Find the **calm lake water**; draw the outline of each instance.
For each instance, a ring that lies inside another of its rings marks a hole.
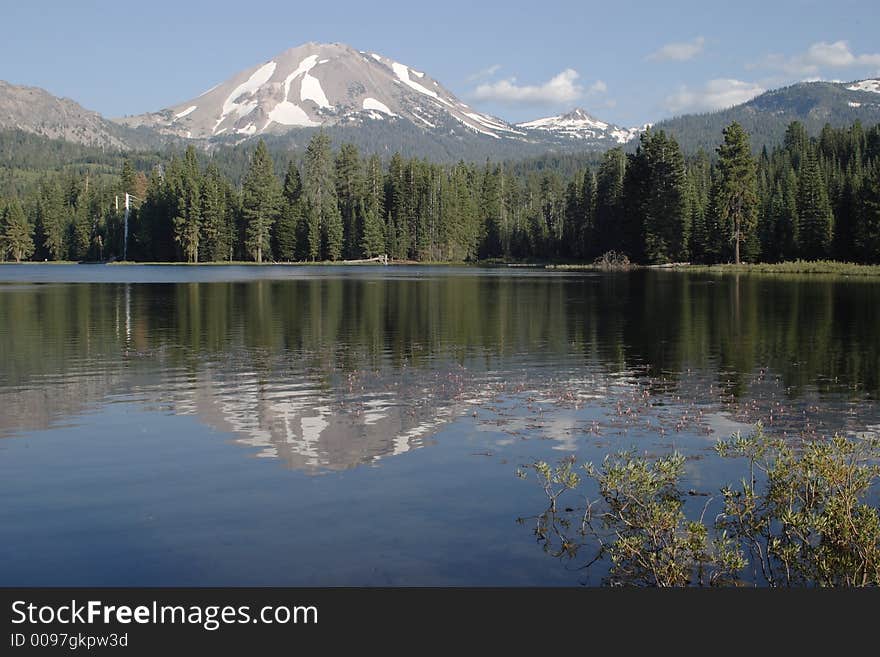
[[[761,419],[772,432],[792,437],[880,431],[880,282],[850,279],[698,275],[657,271],[614,274],[548,272],[543,270],[407,267],[206,267],[3,265],[0,276],[0,585],[570,585],[599,583],[601,575],[544,554],[526,519],[546,508],[537,483],[514,476],[520,465],[572,455],[584,463],[630,446],[651,455],[677,449],[688,455],[687,487],[707,494],[740,477],[740,466],[714,457],[714,442]]]

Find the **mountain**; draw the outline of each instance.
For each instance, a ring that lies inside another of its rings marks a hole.
[[[377,122],[409,122],[426,130],[481,135],[494,139],[525,134],[502,120],[476,111],[460,100],[425,73],[378,54],[360,51],[343,44],[309,43],[286,51],[267,61],[242,72],[196,97],[155,113],[121,119],[122,123],[131,126],[146,125],[164,133],[187,138],[206,139],[226,135],[245,137],[267,134],[282,134],[292,129],[339,125],[362,126]]]
[[[642,132],[644,128],[621,128],[596,119],[579,107],[563,115],[547,117],[523,123],[516,124],[516,127],[535,137],[554,142],[569,142],[573,140],[580,145],[585,146],[607,147],[626,143]]]
[[[851,82],[815,82],[801,83],[766,92],[744,103],[728,109],[710,113],[686,115],[657,122],[653,128],[673,134],[686,152],[692,152],[700,148],[711,151],[721,142],[723,129],[733,121],[739,122],[750,133],[753,149],[757,151],[764,145],[771,146],[781,142],[787,127],[791,121],[801,121],[811,135],[817,135],[827,122],[836,128],[849,125],[858,120],[866,127],[880,122],[880,80],[869,79]]]
[[[0,129],[21,131],[53,139],[58,139],[89,146],[108,148],[123,148],[142,147],[155,143],[155,137],[147,130],[134,130],[104,118],[98,113],[84,108],[73,100],[57,97],[40,88],[14,85],[0,79]]]
[[[69,99],[56,98],[44,90],[0,82],[0,130],[17,130],[94,147],[125,149],[158,149],[190,142],[207,149],[241,144],[259,135],[275,150],[303,149],[315,131],[325,130],[337,145],[349,141],[367,152],[388,156],[397,151],[407,157],[424,157],[437,161],[507,159],[598,151],[623,144],[633,149],[643,128],[624,128],[600,120],[579,108],[564,114],[513,124],[470,107],[425,72],[373,52],[360,51],[344,44],[306,43],[241,72],[196,97],[155,112],[109,120]],[[686,152],[714,149],[721,140],[723,128],[736,119],[751,133],[754,150],[780,142],[790,121],[802,121],[811,134],[817,134],[826,122],[838,127],[859,120],[868,125],[880,122],[880,80],[871,79],[847,83],[821,82],[803,83],[767,92],[743,104],[717,112],[681,116],[659,122],[654,127],[673,134]]]
[[[306,43],[241,72],[200,95],[156,112],[117,120],[128,127],[145,127],[180,138],[235,143],[258,135],[279,144],[301,147],[318,128],[327,130],[336,142],[350,141],[367,150],[444,159],[529,156],[552,150],[565,151],[602,148],[623,142],[635,133],[594,119],[582,110],[517,126],[468,106],[427,73],[374,52],[360,51],[344,44]]]

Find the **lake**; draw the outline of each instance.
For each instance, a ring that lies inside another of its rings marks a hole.
[[[0,281],[0,584],[7,586],[78,585],[571,585],[600,583],[602,574],[545,554],[527,520],[547,506],[537,483],[516,477],[517,468],[541,460],[601,461],[606,454],[630,447],[654,455],[676,449],[688,456],[687,485],[702,496],[740,478],[740,469],[714,455],[714,442],[761,419],[771,433],[796,439],[840,433],[865,435],[880,432],[880,282],[837,278],[698,274],[664,271],[585,273],[512,268],[400,267],[1,265]]]

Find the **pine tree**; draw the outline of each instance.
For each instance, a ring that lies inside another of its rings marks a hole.
[[[176,213],[173,219],[175,241],[180,247],[186,262],[194,263],[198,261],[202,219],[202,206],[201,176],[194,146],[187,146],[183,162],[176,166],[177,162],[172,162],[174,192],[175,198]]]
[[[411,196],[410,212],[411,222],[410,226],[411,240],[411,257],[417,260],[426,260],[431,257],[432,249],[431,232],[429,226],[429,212],[428,197],[430,164],[415,159],[408,161],[407,170],[407,183],[409,192]],[[481,227],[478,214],[474,219]],[[475,238],[478,247],[479,236]]]
[[[734,262],[739,265],[741,259],[741,245],[754,237],[754,233],[757,223],[758,207],[756,164],[752,156],[748,135],[739,123],[733,122],[723,131],[724,142],[717,148],[718,156],[714,210],[717,214],[716,223],[729,229],[734,246]]]
[[[558,257],[562,252],[565,221],[565,204],[563,184],[558,175],[554,173],[546,173],[541,177],[539,197],[540,201],[536,218],[534,243],[538,246],[540,257],[547,258]]]
[[[296,260],[299,256],[305,257],[305,242],[308,237],[304,233],[305,216],[301,175],[294,161],[290,161],[286,173],[282,191],[282,206],[278,221],[275,226],[273,242],[276,256],[279,260],[289,261]],[[303,246],[299,247],[302,240]]]
[[[709,206],[709,198],[712,186],[712,175],[711,164],[707,153],[701,149],[688,165],[687,172],[687,191],[690,232],[688,243],[688,250],[690,258],[693,262],[708,262],[707,254],[709,246],[706,220]]]
[[[859,233],[860,259],[866,263],[880,263],[880,160],[876,160],[866,173],[862,190],[862,212]]]
[[[362,251],[367,259],[386,253],[385,241],[384,210],[383,204],[384,194],[380,157],[374,155],[368,160],[367,164],[363,213],[364,221],[361,246]]]
[[[436,260],[440,214],[440,180],[442,176],[442,168],[436,165],[423,164],[424,169],[421,194],[422,198],[420,212],[423,216],[422,221],[424,231],[421,242],[422,255],[429,260]],[[502,222],[504,216],[503,199],[501,208]]]
[[[2,231],[2,245],[4,252],[17,262],[28,259],[34,253],[33,230],[29,224],[18,200],[14,199],[7,206],[3,214]]]
[[[601,255],[611,250],[620,250],[623,242],[623,191],[626,162],[626,158],[621,148],[615,148],[606,152],[597,173],[596,180],[596,189],[595,212],[596,254]]]
[[[711,185],[703,223],[704,262],[715,263],[729,261],[731,253],[728,227],[720,222],[721,213],[719,206],[721,202],[719,195],[720,186],[717,182],[718,172],[714,166],[711,173]]]
[[[68,225],[68,209],[65,205],[63,192],[57,182],[53,181],[52,183],[44,185],[39,202],[39,215],[40,232],[44,241],[43,246],[48,257],[55,261],[65,259],[67,252],[67,246],[66,241]]]
[[[158,166],[153,169],[145,192],[144,201],[138,209],[134,226],[134,239],[129,252],[130,259],[135,254],[142,259],[153,261],[166,261],[174,259],[174,237],[173,224],[174,208],[163,168]]]
[[[640,181],[633,180],[631,191],[643,195],[639,198],[631,199],[634,215],[630,228],[630,248],[650,263],[662,263],[687,259],[687,246],[689,235],[684,158],[676,141],[661,131],[654,133],[649,131],[643,134],[641,144],[634,159],[631,175],[640,174]],[[637,234],[640,225],[642,230],[641,235]]]
[[[698,193],[694,179],[689,176],[688,181],[688,193],[689,203],[688,210],[690,218],[690,231],[688,249],[691,261],[698,263],[708,262],[708,240],[705,209],[698,201]]]
[[[833,218],[827,192],[814,148],[809,148],[802,162],[798,178],[797,206],[799,226],[800,255],[806,259],[821,259],[827,257],[831,239]]]
[[[393,257],[405,260],[409,254],[409,243],[410,243],[408,206],[406,194],[406,174],[403,159],[399,153],[395,153],[391,159],[386,184],[386,197],[385,208],[388,215],[388,221],[386,229],[386,237],[389,243],[388,253]]]
[[[480,257],[485,258],[495,258],[501,256],[503,251],[502,242],[502,207],[503,201],[501,193],[501,177],[499,168],[493,168],[487,158],[485,167],[483,171],[480,198],[480,212],[483,223]]]
[[[210,262],[217,262],[229,259],[231,242],[233,237],[232,223],[227,201],[227,185],[216,165],[212,164],[207,168],[201,187],[202,194],[201,199],[201,235],[199,245],[202,260]]]
[[[796,171],[800,168],[802,161],[810,148],[810,141],[805,127],[800,121],[793,121],[787,128],[784,138],[784,148],[788,153],[793,167]]]
[[[88,184],[86,184],[76,197],[73,232],[73,237],[71,245],[71,255],[73,260],[86,260],[89,256],[95,222],[91,211],[91,197],[89,193]]]
[[[858,232],[862,222],[862,209],[863,205],[861,201],[863,174],[860,158],[855,158],[849,164],[847,169],[839,203],[835,212],[833,253],[835,258],[840,261],[853,260],[857,258],[858,246]]]
[[[591,169],[588,168],[584,173],[580,196],[580,207],[579,228],[577,234],[578,257],[583,259],[600,255],[595,249],[595,214],[596,192],[596,179]]]
[[[131,163],[130,159],[126,158],[123,163],[123,166],[121,174],[121,189],[122,193],[135,194],[138,186],[136,178],[136,173]]]
[[[322,131],[311,139],[306,151],[304,164],[303,191],[306,204],[306,214],[308,229],[309,259],[316,260],[319,256],[329,260],[338,260],[342,252],[343,242],[343,227],[337,199],[334,164],[329,136]]]
[[[457,192],[457,200],[456,204],[459,212],[458,236],[456,240],[455,249],[457,255],[454,260],[470,261],[476,258],[479,243],[480,227],[478,207],[478,174],[475,168],[461,161],[453,167],[451,179]],[[558,211],[561,216],[562,210],[561,194],[556,200]]]
[[[794,170],[790,165],[786,167],[781,181],[783,197],[782,212],[777,218],[775,223],[777,239],[782,260],[792,260],[798,256],[800,249],[799,222],[797,198],[798,192],[798,179]]]
[[[363,226],[363,217],[361,213],[363,208],[364,178],[363,168],[358,149],[352,144],[343,144],[336,158],[336,187],[343,232],[343,244],[342,251],[345,257],[351,259],[361,258],[362,253],[361,249]]]
[[[270,254],[270,237],[272,229],[278,217],[280,202],[280,190],[274,171],[274,165],[262,138],[258,144],[243,182],[242,195],[242,215],[244,223],[245,241],[245,248],[249,256],[259,263],[263,262],[263,256]]]

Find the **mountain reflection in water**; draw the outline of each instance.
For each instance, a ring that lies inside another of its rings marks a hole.
[[[168,272],[136,267],[93,269],[99,281],[112,269],[133,282],[0,284],[0,436],[78,423],[80,415],[107,402],[133,400],[170,413],[187,415],[251,448],[254,456],[280,459],[287,467],[311,471],[347,469],[420,447],[444,424],[471,413],[479,423],[526,435],[537,432],[565,444],[574,433],[626,432],[628,422],[654,421],[658,431],[717,434],[721,427],[763,419],[779,431],[829,430],[872,431],[877,424],[874,404],[880,384],[880,283],[812,278],[724,277],[657,272],[604,275],[438,268],[287,270],[288,280],[210,281],[222,268],[197,274],[204,282],[165,282]],[[563,408],[603,407],[605,416],[567,427]]]

